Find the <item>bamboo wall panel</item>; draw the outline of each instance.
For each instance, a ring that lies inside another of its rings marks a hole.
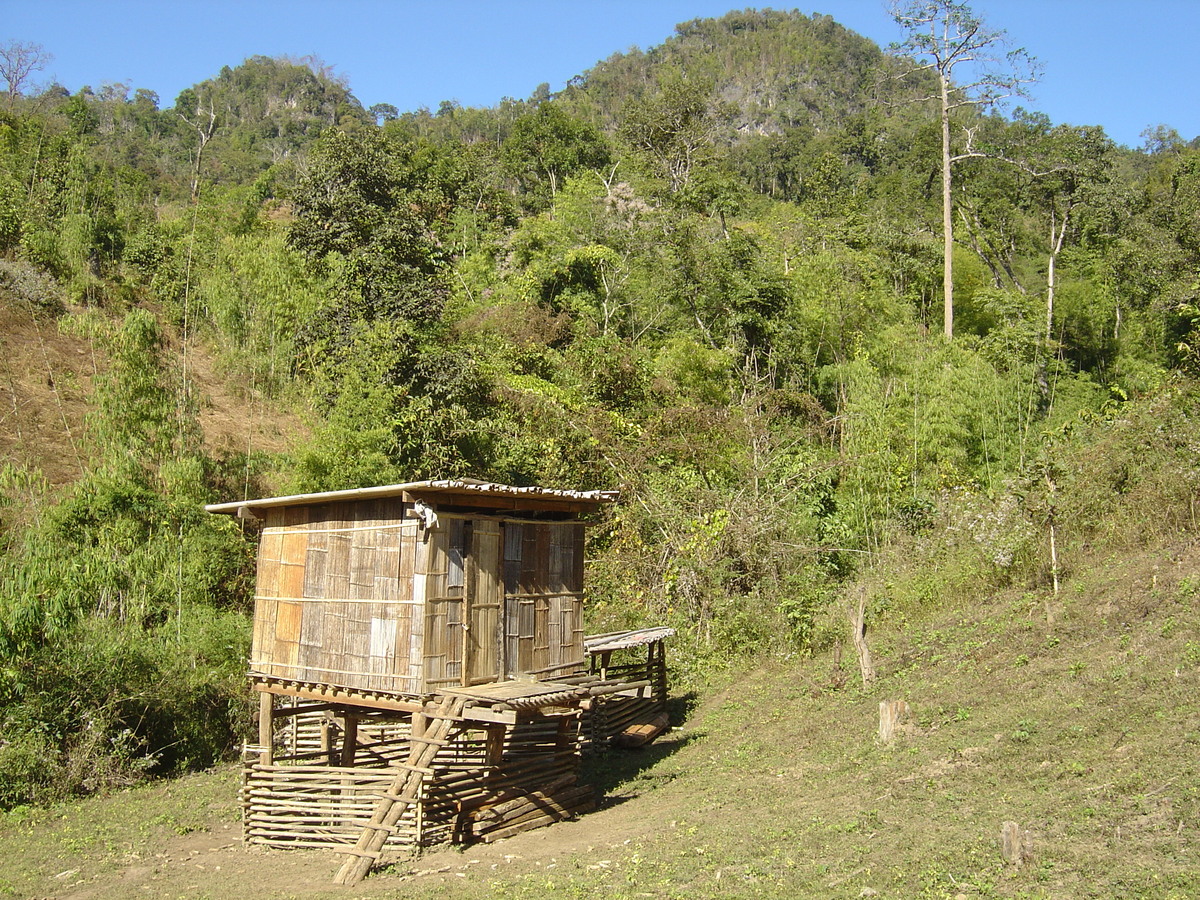
[[[416,520],[405,520],[403,504],[397,499],[268,510],[259,550],[258,585],[251,669],[268,675],[362,689],[410,692],[419,689],[419,665],[412,665],[412,560],[419,542]]]
[[[551,676],[578,670],[582,658],[582,526],[574,523],[519,522],[449,514],[430,529],[421,528],[398,498],[268,509],[259,551],[257,600],[252,656],[253,671],[284,678],[363,689],[418,693],[448,685],[477,684],[523,673]]]
[[[439,527],[426,532],[423,581],[424,585],[424,645],[422,649],[424,661],[424,689],[434,689],[440,686],[461,684],[463,655],[463,586],[449,587],[448,578],[450,565],[449,542],[449,531]]]
[[[562,674],[581,670],[584,658],[582,620],[582,526],[574,524],[506,524],[505,563],[506,604],[504,643],[507,674],[532,673]]]
[[[602,660],[592,656],[591,672],[598,675],[603,667],[605,678],[627,682],[648,682],[650,687],[597,697],[583,716],[584,751],[601,752],[609,746],[614,738],[631,726],[650,721],[667,710],[667,676],[664,646],[659,643],[647,646],[645,657],[638,659],[639,651],[634,649],[614,651],[620,661],[605,665]]]

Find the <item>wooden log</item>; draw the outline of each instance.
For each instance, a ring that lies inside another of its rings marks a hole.
[[[615,736],[614,743],[618,746],[625,748],[634,748],[643,746],[652,741],[660,734],[669,727],[669,718],[665,713],[661,713],[647,722],[636,723],[627,727],[620,733]]]
[[[320,778],[332,779],[359,778],[386,782],[391,776],[388,769],[380,767],[371,768],[361,767],[343,767],[323,765],[267,765],[255,764],[250,769],[251,774],[260,775],[264,777],[285,776],[289,779]]]
[[[624,681],[612,683],[613,682],[588,687],[588,693],[592,696],[601,696],[618,693],[627,690],[638,690],[652,686],[649,680],[642,680],[627,682]]]
[[[493,819],[501,818],[511,810],[519,807],[529,802],[531,797],[551,797],[558,791],[573,786],[576,782],[576,777],[573,772],[554,779],[541,790],[519,796],[510,800],[489,805],[478,812],[477,818]]]
[[[519,822],[532,817],[545,816],[556,816],[561,819],[569,817],[582,803],[589,799],[594,800],[594,789],[588,785],[577,785],[568,789],[564,789],[554,796],[533,794],[512,803],[502,812],[491,818],[476,818],[472,825],[473,834],[482,834],[494,828]]]
[[[482,829],[480,833],[489,833],[516,825],[524,824],[533,821],[543,823],[546,818],[556,821],[562,821],[570,818],[586,807],[590,809],[595,804],[591,789],[583,789],[564,799],[563,802],[552,807],[532,806],[515,811],[505,818],[494,823],[490,823],[488,828]]]
[[[550,815],[543,815],[491,831],[484,835],[480,836],[483,841],[490,842],[506,838],[518,833],[562,820],[558,817]],[[573,811],[572,815],[590,811],[594,806],[594,801],[590,804],[584,804]]]
[[[318,816],[288,815],[260,812],[256,813],[252,822],[247,825],[248,830],[276,830],[281,827],[301,829],[308,833],[340,833],[355,840],[370,819],[370,809],[360,816],[336,816],[325,814]],[[416,817],[409,817],[401,820],[397,826],[390,826],[395,833],[409,830]]]
[[[349,841],[344,842],[323,840],[319,841],[306,839],[298,836],[294,838],[282,836],[268,837],[253,836],[246,839],[247,843],[269,846],[285,849],[293,848],[300,849],[312,849],[325,850],[336,849],[336,844],[343,843],[349,845]]]
[[[331,829],[357,837],[363,828],[370,820],[372,808],[349,811],[325,809],[319,812],[302,813],[294,810],[286,811],[256,809],[247,824],[247,829],[277,825],[304,826],[307,830],[326,831]],[[416,819],[413,814],[398,820],[398,824],[411,823]]]

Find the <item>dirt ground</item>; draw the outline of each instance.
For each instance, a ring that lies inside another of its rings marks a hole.
[[[50,485],[64,485],[81,477],[89,457],[86,418],[97,375],[105,372],[109,364],[97,342],[78,335],[63,333],[52,318],[38,315],[15,300],[0,296],[0,461],[41,470]],[[199,401],[198,419],[207,451],[218,454],[285,452],[305,430],[298,416],[243,396],[202,346],[193,344],[188,353],[188,379]],[[177,347],[168,353],[169,358],[180,358]]]
[[[184,791],[179,797],[162,796],[149,801],[143,814],[156,813],[145,841],[118,849],[109,839],[92,840],[96,850],[47,858],[39,867],[46,875],[34,880],[32,893],[0,890],[0,895],[51,900],[106,900],[124,898],[281,898],[433,896],[438,890],[458,896],[486,896],[499,881],[560,868],[604,869],[631,844],[649,835],[685,798],[659,797],[652,810],[633,802],[642,792],[636,788],[617,787],[605,796],[600,808],[580,819],[540,828],[498,842],[437,848],[417,854],[388,856],[363,882],[350,888],[333,885],[333,877],[346,857],[333,852],[306,850],[287,851],[244,845],[232,792],[236,787],[236,774],[231,768],[218,777],[223,786],[203,785],[202,790],[213,799],[199,816],[188,817],[185,807],[203,803],[203,799]],[[625,764],[635,767],[651,765],[672,753],[683,736],[677,732]],[[88,831],[89,825],[80,822],[75,830]],[[170,834],[172,825],[187,834]]]

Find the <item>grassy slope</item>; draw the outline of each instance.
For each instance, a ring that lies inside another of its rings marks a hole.
[[[885,897],[1191,897],[1200,893],[1197,751],[1200,747],[1200,714],[1193,699],[1200,679],[1200,615],[1196,608],[1200,543],[1187,536],[1166,547],[1081,563],[1059,597],[1011,591],[962,605],[874,636],[881,678],[869,693],[856,688],[856,671],[841,684],[828,659],[768,663],[705,690],[682,726],[646,752],[610,758],[593,769],[592,779],[607,789],[607,805],[581,821],[532,832],[491,847],[446,850],[394,864],[352,892],[355,897],[401,897],[438,888],[447,898],[486,897],[500,884],[511,897],[871,896],[868,888]],[[237,844],[236,776],[228,769],[49,811],[11,814],[0,830],[11,856],[0,877],[0,896],[35,897],[342,897],[329,881],[339,861],[331,854],[250,851]],[[907,698],[914,713],[913,728],[886,747],[874,738],[881,698]],[[1020,872],[1000,858],[999,833],[1005,819],[1033,831],[1035,861]]]

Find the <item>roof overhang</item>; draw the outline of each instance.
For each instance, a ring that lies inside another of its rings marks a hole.
[[[244,510],[317,505],[331,503],[365,501],[390,498],[423,499],[439,503],[473,505],[502,508],[520,508],[523,503],[539,505],[549,502],[588,508],[616,501],[619,495],[617,491],[582,491],[536,487],[521,487],[471,480],[431,480],[364,488],[263,498],[205,505],[205,510],[212,513],[240,514]]]
[[[672,627],[658,626],[629,631],[587,636],[584,640],[585,653],[596,654],[642,646],[665,640],[675,635],[675,631]]]

